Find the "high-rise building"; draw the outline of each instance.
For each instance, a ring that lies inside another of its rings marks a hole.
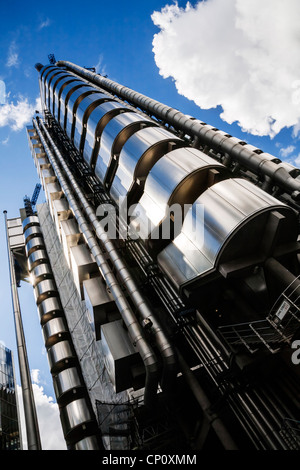
[[[15,384],[14,368],[13,364],[12,351],[2,345],[0,345],[0,450],[21,450],[21,440],[19,424],[19,418],[16,387]]]
[[[293,358],[299,335],[299,223],[300,171],[255,147],[96,73],[66,61],[37,66],[43,111],[35,116],[27,129],[29,144],[47,202],[36,205],[29,200],[21,212],[27,266],[20,275],[30,275],[41,323],[64,434],[69,449],[128,449],[192,451],[202,449],[299,449],[300,390],[299,369]]]

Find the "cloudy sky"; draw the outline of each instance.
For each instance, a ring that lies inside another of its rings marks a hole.
[[[88,67],[96,67],[97,72],[212,125],[290,163],[300,167],[300,29],[300,2],[296,0],[234,0],[179,1],[149,0],[142,2],[137,0],[108,2],[101,0],[88,2],[88,7],[79,0],[43,2],[14,0],[1,5],[0,62],[0,197],[2,211],[7,209],[9,218],[17,217],[25,195],[31,195],[38,180],[28,147],[25,129],[36,109],[40,109],[37,73],[34,67],[35,62],[48,63],[48,54],[54,53],[57,60],[63,59]],[[64,446],[53,389],[31,286],[22,285],[20,292],[24,326],[39,420],[43,449],[60,449]],[[0,284],[0,340],[14,352],[17,371],[17,357],[8,277],[4,222],[0,227],[0,258],[2,266]],[[41,193],[39,203],[45,199]]]

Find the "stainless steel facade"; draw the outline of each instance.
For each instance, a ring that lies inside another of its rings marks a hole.
[[[130,426],[143,416],[153,429],[169,429],[168,444],[182,442],[190,450],[209,446],[209,428],[213,431],[218,444],[226,448],[289,448],[284,422],[299,419],[296,405],[276,375],[259,375],[259,385],[251,379],[253,370],[268,370],[269,354],[274,364],[285,363],[284,346],[290,345],[300,320],[300,309],[293,290],[287,293],[285,269],[295,282],[300,274],[298,231],[300,182],[298,170],[283,163],[277,158],[211,126],[86,69],[61,60],[55,65],[37,65],[44,116],[36,116],[28,130],[30,148],[47,200],[47,210],[41,207],[33,220],[23,220],[25,248],[64,432],[68,446],[75,449],[147,447],[143,439],[137,444]],[[281,295],[288,297],[289,312],[283,323],[272,307],[282,300]],[[286,383],[294,383],[299,374],[283,367]],[[160,424],[166,412],[169,420],[166,428]],[[116,236],[105,230],[111,222]],[[172,429],[169,419],[176,416],[177,424]],[[219,400],[222,413],[212,405]],[[225,327],[230,329],[230,335],[222,335]]]

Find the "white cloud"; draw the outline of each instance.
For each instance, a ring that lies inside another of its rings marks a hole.
[[[2,80],[0,80],[0,105],[5,103],[6,97],[6,89],[5,82]]]
[[[1,141],[2,146],[3,145],[7,145],[9,141],[9,136],[6,137],[6,138]]]
[[[15,41],[13,41],[10,45],[8,51],[8,53],[6,65],[8,67],[18,67],[19,63],[19,58]]]
[[[40,99],[41,98],[37,98],[34,104],[29,103],[27,98],[23,98],[21,97],[16,104],[12,102],[0,105],[0,127],[8,126],[14,131],[18,131],[22,129],[32,118],[36,110],[41,110]]]
[[[35,402],[41,442],[42,450],[66,450],[66,445],[60,421],[58,405],[54,403],[53,398],[46,395],[43,387],[38,385],[37,383],[33,383],[32,386]],[[21,426],[22,432],[23,450],[28,449],[23,405],[21,387],[17,386]],[[39,381],[38,375],[40,371],[36,370],[31,372],[33,378],[34,377]]]
[[[279,152],[282,157],[285,158],[289,155],[292,154],[296,147],[293,145],[289,145],[289,146],[285,148],[281,148]]]
[[[299,30],[300,2],[296,0],[243,0],[206,0],[193,7],[188,3],[186,8],[179,8],[177,2],[171,5],[166,5],[160,12],[156,11],[152,14],[152,20],[161,30],[153,37],[153,49],[155,61],[163,78],[172,77],[179,93],[192,100],[203,109],[215,108],[219,105],[224,109],[220,117],[229,123],[238,122],[242,129],[257,135],[268,135],[273,137],[284,127],[296,126],[300,117],[300,56],[299,52],[300,40]]]
[[[45,18],[47,19],[42,21],[41,22],[38,27],[39,31],[40,30],[44,28],[47,27],[51,24],[51,20],[49,18]]]
[[[96,73],[103,75],[106,75],[106,67],[104,63],[103,65],[103,55],[101,54],[100,53],[97,64],[93,67],[96,69]]]

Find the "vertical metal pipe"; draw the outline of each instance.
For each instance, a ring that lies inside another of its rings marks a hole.
[[[21,313],[14,266],[13,257],[10,246],[9,237],[7,218],[7,211],[4,211],[6,230],[7,246],[9,266],[12,300],[15,328],[17,348],[21,383],[24,408],[25,421],[28,446],[28,450],[41,450],[41,445],[36,410],[35,406],[30,373],[25,339]]]

